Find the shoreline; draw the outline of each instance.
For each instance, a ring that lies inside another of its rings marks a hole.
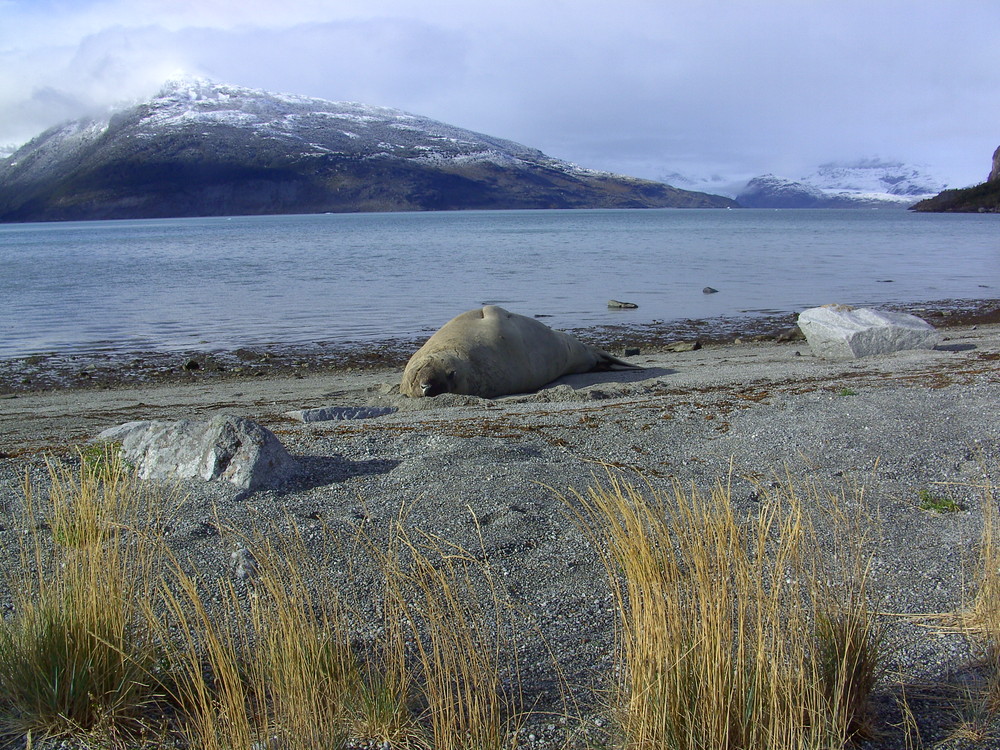
[[[0,396],[68,389],[104,389],[157,384],[196,383],[207,381],[289,376],[304,377],[316,374],[378,370],[403,367],[411,354],[424,342],[425,335],[390,339],[353,342],[318,342],[310,346],[274,344],[264,344],[219,351],[192,349],[177,351],[104,351],[73,353],[48,352],[0,360]],[[676,342],[697,341],[703,345],[750,341],[778,340],[796,325],[797,312],[646,322],[565,329],[585,342],[622,357],[626,349],[638,349],[643,353],[660,353]],[[881,305],[877,308],[915,314],[939,329],[1000,322],[1000,299],[952,300]]]

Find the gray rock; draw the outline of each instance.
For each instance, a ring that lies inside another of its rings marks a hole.
[[[634,309],[639,308],[637,304],[629,302],[624,302],[612,299],[608,301],[607,306],[611,309]]]
[[[704,294],[713,294],[718,293],[719,290],[709,286],[705,286],[702,290]]]
[[[787,342],[803,340],[805,337],[800,328],[796,325],[782,331],[778,333],[775,339],[778,342]]]
[[[343,420],[366,419],[393,413],[398,410],[392,407],[320,407],[322,408],[305,409],[286,412],[286,415],[304,423]]]
[[[297,472],[297,464],[270,430],[244,418],[221,415],[209,421],[182,420],[175,422],[153,421],[132,422],[101,432],[95,440],[105,442],[121,442],[124,458],[135,467],[140,478],[159,480],[187,478],[227,481],[244,490],[279,485]]]
[[[806,337],[812,351],[816,356],[831,359],[850,359],[911,349],[932,349],[940,342],[940,335],[931,325],[913,315],[901,313],[878,311],[866,308],[855,309],[844,305],[827,305],[803,311],[798,318],[798,326]]]
[[[241,548],[232,553],[231,558],[231,572],[236,579],[243,581],[256,577],[259,572],[259,565],[253,553],[248,548]]]
[[[401,413],[420,411],[429,411],[442,408],[466,406],[483,406],[490,409],[495,406],[490,399],[460,394],[448,393],[443,393],[431,398],[413,398],[402,396],[399,392],[385,396],[372,396],[368,401],[374,406],[390,405]]]

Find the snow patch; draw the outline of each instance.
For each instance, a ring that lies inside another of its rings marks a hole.
[[[826,192],[833,191],[859,195],[890,195],[913,200],[938,193],[946,187],[943,181],[927,173],[925,166],[907,165],[897,161],[887,161],[874,157],[850,163],[829,163],[821,165],[812,173],[803,177],[798,181],[815,186]]]
[[[806,207],[822,208],[877,207],[908,207],[919,200],[935,195],[946,187],[942,181],[928,174],[925,167],[909,165],[899,162],[871,158],[849,163],[829,163],[821,165],[813,172],[798,180],[793,180],[769,174],[751,179],[737,195],[737,200],[747,207],[801,208]]]

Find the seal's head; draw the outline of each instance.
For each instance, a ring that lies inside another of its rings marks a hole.
[[[425,357],[418,361],[411,361],[407,366],[401,387],[402,393],[410,397],[433,397],[443,393],[452,393],[459,392],[459,378],[458,373],[459,363],[454,361],[449,357]]]

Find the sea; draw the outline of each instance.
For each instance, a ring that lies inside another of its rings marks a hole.
[[[425,337],[459,312],[494,303],[564,330],[776,315],[829,303],[875,306],[1000,298],[1000,214],[916,214],[901,210],[788,210],[618,209],[336,214],[41,223],[0,225],[0,360],[43,354],[124,355],[132,352],[229,351],[242,347],[360,346]],[[609,299],[632,303],[635,309],[609,309]]]

